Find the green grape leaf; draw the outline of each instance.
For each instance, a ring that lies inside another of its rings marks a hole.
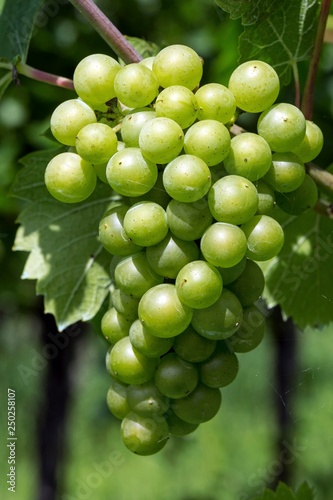
[[[333,321],[333,233],[332,220],[327,217],[323,217],[313,210],[301,216],[288,218],[283,225],[285,236],[285,242],[280,254],[271,260],[261,264],[265,274],[266,284],[264,295],[269,307],[273,307],[279,303],[282,308],[284,315],[292,318],[302,328],[308,325],[324,324]]]
[[[125,38],[128,40],[135,49],[141,56],[143,58],[152,57],[150,56],[155,56],[159,51],[160,50],[158,45],[152,42],[142,39],[135,37],[126,36]]]
[[[306,481],[299,486],[299,487],[296,492],[296,499],[299,500],[314,500],[315,496],[315,494],[313,490]]]
[[[218,5],[228,12],[232,18],[241,17],[244,25],[244,31],[239,38],[239,62],[256,59],[262,60],[272,65],[278,72],[282,86],[288,84],[293,70],[299,62],[310,59],[317,25],[319,10],[319,0],[275,0],[271,1],[267,0],[250,2],[246,0],[217,0]]]
[[[250,500],[276,500],[276,496],[274,492],[272,490],[266,489],[265,489],[261,495],[254,497]]]
[[[292,491],[285,483],[280,482],[276,490],[276,500],[296,500],[295,494]]]
[[[0,16],[0,56],[11,60],[18,56],[25,62],[37,14],[44,0],[6,0]]]
[[[97,314],[107,295],[110,284],[110,275],[109,268],[112,256],[102,248],[98,238],[98,226],[100,220],[114,198],[113,192],[106,184],[99,182],[94,193],[86,201],[75,204],[67,204],[61,203],[51,197],[44,184],[44,171],[49,160],[64,149],[58,148],[30,154],[22,159],[23,169],[19,172],[12,190],[12,194],[25,202],[25,207],[18,217],[19,226],[14,243],[14,250],[30,252],[23,270],[22,279],[37,279],[36,292],[44,296],[45,313],[53,313],[60,331],[79,320],[88,321]]]

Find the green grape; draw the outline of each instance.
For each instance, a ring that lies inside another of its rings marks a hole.
[[[257,263],[247,258],[246,262],[246,266],[243,272],[236,280],[231,283],[228,287],[239,299],[243,307],[249,306],[254,302],[260,298],[263,292],[265,284],[265,280],[263,272],[260,267]]]
[[[295,148],[292,151],[305,163],[309,162],[313,160],[318,156],[322,149],[324,140],[323,134],[320,128],[316,124],[309,120],[306,120],[306,129],[305,136],[301,143]]]
[[[192,203],[186,203],[175,200],[170,201],[166,209],[167,219],[169,228],[173,235],[185,241],[193,241],[199,239],[207,228],[212,224],[213,220],[206,198],[202,198],[202,199]]]
[[[264,315],[261,312],[255,305],[252,305],[244,309],[244,313],[241,325],[238,331],[226,341],[227,345],[235,352],[240,353],[244,353],[249,352],[256,348],[260,344],[264,337],[266,327],[266,323]]]
[[[173,344],[173,348],[177,355],[186,361],[193,363],[197,363],[205,360],[211,356],[215,349],[216,345],[216,341],[207,339],[196,332],[190,324],[189,327],[182,333],[175,337]]]
[[[273,67],[263,61],[257,60],[252,60],[244,63],[237,67],[230,76],[228,87],[235,97],[237,107],[247,112],[256,113],[260,112],[271,106],[277,98],[280,90],[279,78]]]
[[[77,152],[83,159],[92,163],[105,163],[117,152],[118,140],[116,135],[112,128],[102,123],[93,123],[85,126],[79,131],[76,137],[75,145]]]
[[[155,373],[154,380],[157,389],[164,395],[169,398],[178,399],[184,397],[192,392],[198,384],[199,377],[197,368],[193,364],[186,361],[181,358],[174,353],[169,353],[162,357]]]
[[[287,193],[276,193],[276,197],[277,205],[285,212],[292,215],[300,215],[315,207],[318,199],[318,190],[317,186],[315,182],[310,175],[306,174],[303,183],[294,191]]]
[[[159,204],[148,201],[143,201],[135,204],[130,207],[127,212],[124,219],[124,228],[128,236],[137,244],[143,246],[149,246],[154,245],[164,239],[168,232],[168,226],[166,212]]]
[[[158,174],[157,180],[155,184],[152,189],[145,194],[141,196],[135,197],[130,197],[130,201],[134,204],[143,201],[149,201],[157,203],[166,210],[166,208],[171,199],[169,195],[165,190],[163,183],[163,171],[159,171]]]
[[[170,196],[174,199],[181,202],[194,202],[200,200],[208,191],[211,186],[211,176],[210,171],[205,162],[196,156],[189,154],[185,154],[179,156],[172,161],[165,167],[163,175],[163,182],[165,189]]]
[[[108,390],[107,395],[107,405],[112,414],[117,418],[121,420],[129,413],[130,409],[128,404],[127,395],[127,385],[117,381],[113,380]]]
[[[152,102],[158,94],[158,82],[153,72],[145,65],[137,63],[131,63],[122,67],[117,74],[114,81],[114,90],[117,97],[124,105],[133,108],[137,108],[146,106]]]
[[[197,113],[197,104],[195,96],[191,90],[183,86],[177,85],[166,87],[158,96],[155,103],[155,109],[157,116],[170,118],[179,124],[182,129],[188,128],[196,119]]]
[[[130,327],[132,323],[132,321],[124,316],[113,307],[112,307],[104,313],[101,322],[101,329],[104,336],[111,344],[115,344],[119,340],[124,337],[128,336]]]
[[[171,348],[173,344],[173,338],[163,338],[152,335],[143,327],[139,319],[136,319],[132,324],[130,328],[129,333],[130,340],[133,346],[137,351],[146,356],[150,358],[157,358],[162,355],[167,353]]]
[[[98,178],[103,182],[107,184],[109,184],[106,176],[106,171],[107,165],[109,160],[103,163],[99,163],[93,164],[93,166]],[[117,151],[121,151],[125,148],[125,144],[121,141],[118,141],[117,150]]]
[[[141,298],[144,293],[152,287],[163,282],[163,277],[160,276],[152,270],[147,261],[145,252],[142,251],[135,254],[123,258],[116,266],[114,272],[114,277],[116,286],[126,293],[136,298]]]
[[[121,424],[121,437],[124,444],[129,450],[138,455],[145,456],[154,454],[160,451],[166,444],[169,437],[169,430],[167,422],[165,418],[161,417],[157,420],[143,415],[139,415],[131,411],[123,420]]]
[[[221,406],[222,398],[220,390],[216,388],[211,388],[199,383],[197,387],[186,397],[174,401],[171,407],[174,413],[181,419],[189,423],[196,424],[200,424],[211,420],[218,412]]]
[[[156,117],[144,124],[139,135],[139,146],[145,158],[157,164],[164,164],[168,163],[178,156],[183,147],[184,139],[184,134],[182,128],[172,119],[164,117]]]
[[[258,180],[255,184],[258,194],[258,207],[256,215],[271,215],[275,207],[275,194],[273,189],[266,184],[263,180]]]
[[[85,101],[97,104],[105,103],[115,97],[114,86],[114,79],[121,66],[116,60],[109,56],[104,54],[92,54],[81,60],[74,70],[73,81],[76,93]]]
[[[125,293],[118,288],[114,288],[111,292],[111,302],[114,308],[126,318],[133,321],[137,318],[137,314],[139,299]]]
[[[232,224],[216,222],[214,223],[206,230],[201,239],[200,248],[205,260],[214,266],[225,268],[229,268],[238,264],[244,257],[247,250],[247,243],[243,231],[237,226]]]
[[[44,176],[45,185],[50,194],[56,199],[64,203],[76,203],[81,202],[88,198],[94,191],[96,184],[96,174],[91,164],[87,162],[75,153],[65,152],[57,155],[49,162],[46,168]]]
[[[181,419],[171,410],[169,410],[167,414],[167,421],[169,428],[170,435],[171,434],[175,436],[182,437],[189,434],[194,431],[198,428],[199,424],[192,424]]]
[[[239,363],[236,355],[228,350],[223,350],[219,349],[213,353],[211,357],[200,365],[199,374],[201,382],[209,387],[216,388],[220,388],[229,385],[236,378],[239,368]]]
[[[211,83],[201,86],[195,93],[198,109],[198,120],[205,120],[209,119],[216,120],[224,124],[225,124],[232,120],[235,114],[236,106],[235,98],[231,91],[226,87],[218,83]]]
[[[160,417],[169,409],[169,403],[167,398],[158,390],[153,381],[149,381],[139,385],[130,385],[127,390],[127,398],[130,409],[136,413],[142,415]]]
[[[154,185],[157,179],[158,174],[156,165],[142,156],[140,148],[126,148],[114,154],[108,163],[106,170],[106,177],[111,187],[118,193],[124,196],[139,196],[148,192]]]
[[[224,289],[221,294],[219,299],[210,307],[203,309],[195,309],[193,312],[193,316],[191,324],[196,331],[202,336],[212,340],[221,340],[229,337],[237,331],[241,323],[243,315],[243,308],[238,298],[233,293],[226,289]]]
[[[227,175],[214,183],[209,192],[208,197],[208,201],[211,212],[214,218],[218,221],[239,225],[244,223],[251,219],[256,212],[258,207],[258,193],[253,183],[244,177],[236,175]]]
[[[185,304],[193,308],[204,308],[213,304],[219,297],[222,291],[223,284],[221,276],[215,267],[208,263],[201,260],[196,260],[185,265],[178,273],[175,284],[179,299]]]
[[[145,123],[152,119],[156,117],[156,113],[154,110],[147,108],[142,108],[133,111],[125,116],[122,121],[121,128],[121,135],[122,139],[126,145],[126,147],[139,147],[139,135],[142,128]]]
[[[213,166],[223,161],[227,155],[229,151],[231,141],[229,132],[225,125],[216,120],[201,120],[201,121],[194,123],[186,132],[184,140],[184,147],[185,153],[199,157],[209,166]]]
[[[108,210],[101,220],[99,226],[99,239],[105,249],[113,255],[124,256],[133,254],[142,248],[134,243],[127,235],[124,229],[123,224],[124,218],[128,208],[126,205],[120,204]]]
[[[259,135],[252,133],[243,133],[232,138],[229,152],[227,156],[224,160],[224,167],[228,174],[238,175],[246,178],[251,181],[255,181],[264,176],[271,166],[272,160],[272,155],[271,150],[267,142]]]
[[[271,259],[279,253],[284,243],[284,233],[282,227],[276,220],[269,216],[263,215],[256,215],[249,221],[241,226],[241,228],[244,232],[247,239],[247,243],[248,249],[246,253],[247,257],[256,261],[263,261]]]
[[[197,245],[192,241],[185,241],[178,238],[169,233],[162,241],[155,245],[146,248],[146,252],[147,260],[152,269],[159,275],[168,278],[175,279],[179,271],[188,263],[198,259],[199,253]]]
[[[174,85],[180,85],[192,90],[198,86],[202,77],[203,69],[201,60],[198,54],[191,48],[183,45],[171,45],[161,50],[155,57],[153,64],[153,71],[160,85],[164,88]]]
[[[76,138],[79,131],[85,126],[97,122],[96,116],[92,108],[84,102],[78,99],[71,99],[61,103],[61,104],[56,107],[51,116],[50,121],[50,126],[53,136],[61,143],[70,146],[75,146]]]
[[[112,348],[109,361],[111,370],[121,382],[128,384],[141,384],[149,381],[153,376],[158,363],[158,359],[149,358],[139,353],[132,345],[128,336],[119,340]]]
[[[287,103],[279,103],[267,109],[260,115],[257,126],[258,134],[265,139],[273,151],[282,153],[291,151],[301,144],[305,136],[306,126],[306,121],[302,112],[294,105]]]
[[[274,153],[272,156],[272,163],[270,168],[263,179],[269,187],[278,192],[287,193],[295,190],[303,183],[305,175],[305,168],[303,163],[296,154],[288,152],[290,153]]]
[[[142,64],[146,66],[147,66],[151,71],[153,67],[153,63],[155,59],[155,56],[150,56],[145,58],[138,62],[140,63],[138,64]]]
[[[160,284],[147,291],[140,300],[138,311],[139,318],[144,328],[150,333],[158,337],[167,338],[174,337],[186,329],[190,323],[192,318],[192,309],[181,303],[177,295],[175,286],[171,284]]]
[[[217,267],[218,270],[221,275],[224,287],[228,285],[234,281],[241,275],[244,270],[245,269],[247,260],[246,257],[242,257],[244,258],[237,264],[231,267],[227,268]]]

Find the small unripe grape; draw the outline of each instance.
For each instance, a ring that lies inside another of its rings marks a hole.
[[[294,191],[287,193],[276,193],[276,200],[279,207],[285,212],[292,215],[300,215],[304,213],[312,208],[316,205],[318,198],[318,189],[316,184],[314,180],[306,173],[303,183]]]
[[[163,338],[155,336],[149,333],[143,326],[140,320],[136,319],[132,324],[129,331],[129,336],[131,343],[135,348],[139,352],[144,355],[150,358],[157,358],[167,353],[171,349],[173,342],[173,338]]]
[[[245,235],[239,227],[233,224],[228,223],[216,222],[209,227],[202,236],[200,245],[201,251],[205,259],[211,264],[218,267],[227,268],[232,267],[239,263],[243,258],[247,250],[247,244]]]
[[[171,407],[175,414],[184,421],[194,424],[198,424],[206,422],[212,419],[217,414],[222,402],[222,398],[220,390],[216,388],[212,388],[208,387],[203,384],[198,384],[198,386],[186,397],[174,401]]]
[[[226,289],[224,289],[219,298],[213,305],[204,309],[197,309],[193,310],[193,316],[191,324],[196,331],[202,336],[212,340],[219,340],[227,338],[237,331],[241,323],[243,315],[243,308],[238,298],[233,293]]]
[[[239,263],[231,267],[227,268],[217,267],[218,270],[222,277],[224,287],[225,286],[226,286],[233,282],[241,275],[245,268],[247,259],[244,257]]]
[[[180,125],[170,118],[162,117],[157,117],[144,124],[139,135],[139,146],[144,156],[151,161],[158,164],[165,164],[176,158],[183,148],[184,138],[184,134]]]
[[[258,207],[256,215],[271,215],[275,207],[275,194],[273,189],[266,184],[263,180],[258,180],[255,184],[258,194]]]
[[[151,109],[147,108],[141,108],[130,113],[125,116],[122,121],[121,130],[121,135],[122,139],[126,145],[126,147],[139,147],[139,135],[142,128],[145,123],[150,120],[156,117],[156,112]]]
[[[197,363],[208,359],[215,349],[216,345],[216,341],[208,339],[204,337],[197,333],[190,324],[187,329],[179,335],[175,337],[173,345],[174,350],[178,356],[185,360],[193,363]]]
[[[231,141],[230,151],[224,161],[224,167],[228,173],[242,176],[252,181],[255,181],[264,176],[271,166],[272,160],[272,155],[271,150],[267,142],[259,135],[252,133],[244,133],[234,137]]]
[[[104,313],[101,322],[101,329],[104,336],[111,344],[115,344],[119,340],[129,334],[129,330],[132,323],[132,320],[126,318],[123,314],[118,312],[113,306]]]
[[[256,189],[252,182],[242,176],[234,175],[227,175],[214,183],[209,192],[208,197],[208,201],[211,212],[214,218],[218,221],[239,225],[251,219],[256,212],[258,207],[258,194]]]
[[[157,179],[158,172],[156,164],[155,164],[143,157],[139,148],[124,148],[126,149],[116,152],[109,161],[106,170],[106,176],[110,185],[115,191],[124,196],[140,196],[152,189]]]
[[[114,79],[121,67],[119,63],[116,60],[109,56],[104,54],[91,54],[80,61],[74,72],[73,79],[75,90],[82,99],[90,103],[99,104],[105,103],[115,97],[114,86]]]
[[[197,260],[191,262],[183,267],[178,274],[175,283],[178,296],[183,303],[193,308],[204,308],[213,304],[219,297],[222,291],[223,284],[221,276],[215,267],[208,263],[201,260]]]
[[[112,370],[115,374],[123,383],[132,384],[141,384],[148,381],[153,377],[158,361],[157,359],[149,358],[139,353],[132,345],[128,336],[126,336],[118,341],[112,348],[110,355],[110,365]]]
[[[197,104],[195,96],[192,91],[185,87],[179,85],[176,85],[165,88],[157,97],[155,104],[155,110],[158,117],[167,117],[177,122],[183,129],[189,127],[195,121],[197,114]]]
[[[127,319],[134,321],[137,317],[137,314],[139,299],[135,298],[130,295],[126,294],[121,290],[115,287],[110,293],[110,300],[113,307]]]
[[[51,195],[56,199],[64,203],[77,203],[83,201],[89,197],[95,189],[96,183],[96,174],[92,165],[84,160],[75,153],[68,152],[56,155],[47,165],[44,176],[45,184]]]
[[[121,420],[129,413],[130,409],[127,399],[127,384],[126,384],[113,380],[109,389],[107,393],[107,405],[112,414],[117,418]]]
[[[75,146],[76,137],[80,130],[86,125],[97,122],[96,116],[92,108],[84,102],[78,99],[71,99],[61,103],[53,112],[50,119],[50,126],[53,136],[61,143],[70,146]]]
[[[303,163],[298,156],[290,152],[288,153],[274,153],[272,156],[272,163],[270,168],[263,179],[273,190],[278,192],[287,193],[295,190],[303,183],[305,175],[305,168]]]
[[[237,376],[239,368],[239,364],[237,356],[232,352],[227,349],[217,349],[211,356],[211,357],[202,363],[199,370],[200,379],[202,383],[209,387],[216,388],[224,387],[230,384]]]
[[[169,407],[168,400],[157,388],[152,380],[145,383],[127,386],[127,399],[129,408],[136,413],[142,415],[160,417],[167,411]]]
[[[154,454],[160,451],[166,444],[169,437],[169,430],[167,422],[164,417],[155,418],[137,414],[134,412],[130,412],[123,420],[121,424],[121,437],[124,444],[129,450],[138,455],[145,456]]]
[[[163,182],[165,189],[170,196],[174,199],[181,202],[194,202],[199,200],[206,195],[211,185],[211,173],[206,163],[201,159],[196,156],[189,154],[185,154],[179,156],[169,163],[164,170],[163,175]]]
[[[263,272],[258,264],[250,259],[247,259],[245,268],[242,274],[227,287],[237,296],[241,303],[243,307],[249,306],[254,302],[260,298],[263,292],[265,284],[265,280]]]
[[[91,163],[105,163],[117,152],[118,140],[116,135],[112,128],[102,123],[95,123],[84,126],[78,133],[75,144],[77,152],[82,158]]]
[[[262,61],[251,60],[244,63],[237,67],[233,72],[230,78],[228,86],[231,91],[234,95],[236,100],[236,105],[241,109],[248,112],[255,113],[263,111],[274,103],[278,96],[280,88],[279,78],[273,67]]]
[[[210,83],[200,87],[196,92],[195,95],[198,107],[198,119],[200,120],[211,119],[216,120],[224,124],[230,121],[234,116],[236,108],[235,98],[232,92],[226,87],[217,83]]]
[[[197,385],[199,380],[198,371],[195,365],[184,360],[174,353],[168,353],[160,360],[154,376],[154,381],[157,388],[161,393],[169,398],[176,399],[184,397],[192,392]]]
[[[168,413],[167,414],[167,420],[170,434],[180,437],[184,436],[189,434],[198,428],[199,424],[192,424],[181,419],[171,410],[169,409]]]
[[[115,285],[126,293],[131,295],[136,298],[141,298],[144,293],[152,287],[163,282],[163,278],[153,271],[153,270],[148,263],[145,252],[139,252],[122,259],[116,266],[114,272]]]
[[[124,256],[133,254],[139,251],[142,247],[134,243],[127,235],[124,229],[123,224],[124,218],[128,208],[126,205],[119,205],[108,210],[101,220],[99,226],[99,239],[105,249],[114,255]]]
[[[162,284],[154,287],[147,291],[140,300],[138,313],[140,321],[146,330],[153,335],[164,338],[174,337],[186,329],[190,323],[192,318],[192,309],[181,303],[178,297],[175,286],[171,284]]]
[[[235,352],[240,353],[244,353],[249,352],[256,348],[262,342],[266,328],[266,321],[264,316],[260,310],[254,305],[244,308],[243,320],[240,327],[236,333],[226,340],[227,345]]]
[[[267,109],[260,115],[257,126],[258,134],[265,139],[273,151],[282,153],[291,151],[301,144],[304,138],[306,129],[306,121],[302,112],[294,105],[287,103],[279,103]]]
[[[161,50],[155,57],[153,64],[153,71],[160,85],[165,88],[174,85],[181,85],[191,90],[195,89],[199,85],[203,71],[202,63],[198,54],[191,48],[183,45],[175,44],[167,47]]]
[[[247,243],[248,249],[246,253],[247,257],[256,261],[263,261],[271,259],[279,253],[284,243],[284,233],[282,227],[276,220],[269,216],[263,215],[256,215],[249,221],[241,226],[241,228],[244,232],[247,239]]]
[[[168,228],[166,212],[159,204],[148,201],[143,201],[135,204],[130,207],[127,212],[124,219],[124,228],[128,236],[137,244],[143,246],[152,246],[164,239],[168,232]]]
[[[216,120],[202,120],[193,124],[186,132],[184,140],[184,149],[187,154],[194,155],[200,158],[209,166],[213,166],[223,161],[227,155],[230,147],[230,135],[228,129],[220,122]]]
[[[192,203],[185,203],[173,199],[169,203],[166,210],[168,223],[171,232],[177,237],[186,241],[193,241],[199,239],[207,228],[213,223],[213,217],[210,211],[206,198],[204,198]]]
[[[319,154],[323,146],[324,139],[323,134],[320,128],[314,123],[306,119],[306,131],[305,136],[302,142],[295,148],[292,151],[305,163],[309,162],[315,159]]]
[[[158,83],[156,78],[152,71],[145,65],[137,63],[132,63],[124,66],[118,71],[114,81],[114,90],[117,97],[123,104],[131,108],[135,108],[147,106],[149,104],[154,100],[158,93]]]

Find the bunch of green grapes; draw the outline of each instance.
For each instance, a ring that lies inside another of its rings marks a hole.
[[[137,455],[148,455],[157,452],[165,446],[170,435],[184,436],[215,416],[221,406],[221,389],[235,379],[239,368],[238,355],[256,349],[265,335],[265,316],[256,304],[264,289],[264,275],[258,262],[267,261],[278,254],[284,244],[284,234],[275,214],[282,211],[296,216],[313,207],[317,199],[317,186],[306,173],[304,163],[314,159],[322,148],[323,137],[319,127],[305,119],[299,108],[287,103],[276,103],[280,87],[277,72],[263,61],[249,61],[239,66],[231,75],[228,87],[218,83],[200,85],[203,69],[199,54],[180,44],[162,49],[155,57],[123,66],[107,55],[94,54],[80,61],[74,72],[74,84],[78,97],[60,104],[51,117],[51,129],[56,139],[70,148],[56,157],[46,167],[45,182],[51,194],[62,203],[83,202],[93,191],[97,182],[106,182],[119,198],[104,215],[99,225],[99,240],[112,257],[110,305],[102,320],[101,329],[110,346],[105,363],[112,378],[106,401],[114,416],[122,420],[121,434],[124,444]],[[257,132],[234,135],[232,126],[241,112],[259,113]],[[118,112],[116,123],[102,118],[111,104]]]

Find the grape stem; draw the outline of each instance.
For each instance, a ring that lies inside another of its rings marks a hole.
[[[18,83],[17,74],[23,75],[27,77],[35,80],[53,85],[71,90],[74,90],[73,81],[70,79],[60,76],[48,73],[34,68],[24,63],[20,62],[17,65],[12,67],[13,71],[13,78],[14,82]]]
[[[315,83],[317,75],[319,62],[324,38],[327,21],[330,10],[331,0],[322,0],[320,10],[316,34],[314,42],[314,45],[311,57],[302,99],[301,109],[306,119],[311,120],[313,113],[313,107]]]
[[[101,10],[97,6],[92,0],[70,0],[73,6],[83,15],[118,56],[126,63],[138,62],[142,59],[141,57],[134,48],[124,36]]]

